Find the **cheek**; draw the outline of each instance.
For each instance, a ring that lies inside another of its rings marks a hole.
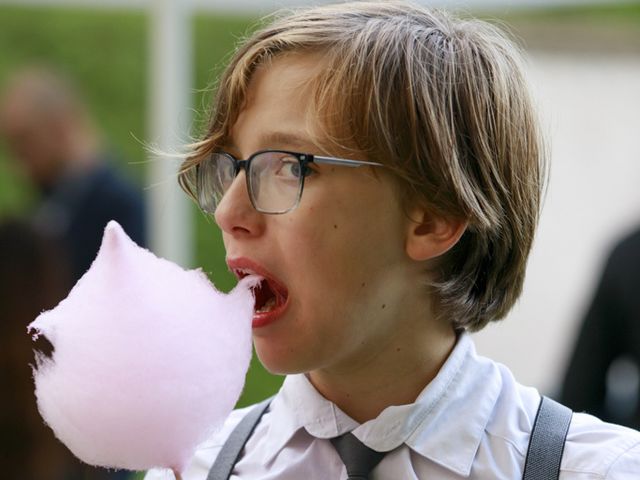
[[[402,259],[403,245],[395,223],[383,212],[371,212],[367,216],[359,209],[342,204],[322,214],[314,215],[311,208],[305,213],[315,221],[302,225],[298,224],[294,234],[293,225],[288,252],[302,252],[293,256],[296,260],[295,267],[304,280],[303,285],[324,290],[312,292],[314,297],[325,295],[330,290],[331,298],[356,295],[367,286],[369,279],[383,273]]]
[[[362,176],[353,178],[345,175],[331,182],[318,183],[316,187],[307,189],[299,208],[283,218],[275,230],[279,233],[283,258],[291,259],[290,272],[295,272],[295,280],[305,297],[314,299],[314,303],[324,295],[325,303],[327,298],[346,299],[361,297],[365,288],[380,281],[402,264],[406,255],[404,251],[404,214],[390,184]],[[330,308],[326,304],[321,308]]]

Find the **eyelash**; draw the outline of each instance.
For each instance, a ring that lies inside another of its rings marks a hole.
[[[318,166],[312,163],[307,165],[307,169],[308,173],[306,176],[307,177],[320,173],[319,170]]]

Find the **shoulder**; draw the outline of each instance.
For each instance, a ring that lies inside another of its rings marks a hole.
[[[218,430],[210,437],[198,446],[187,468],[183,474],[183,480],[205,480],[211,467],[228,438],[236,427],[242,420],[255,406],[254,405],[240,409],[234,410],[225,421],[222,427]],[[144,476],[145,480],[175,480],[173,473],[169,470],[165,469],[152,469]]]
[[[640,476],[640,432],[620,426],[604,422],[595,417],[582,413],[574,413],[569,428],[561,465],[560,480],[637,480]],[[485,428],[485,437],[478,451],[479,458],[490,459],[485,464],[496,466],[495,460],[500,459],[500,471],[511,472],[516,476],[521,474],[526,458],[530,438],[541,398],[536,389],[518,384],[507,368],[498,364],[502,383],[500,394],[497,399],[492,415]]]
[[[637,268],[640,264],[640,228],[619,241],[612,250],[607,261],[606,270],[623,271],[632,270],[637,273]]]
[[[592,479],[625,480],[640,478],[640,432],[617,425],[604,422],[593,416],[582,413],[574,413],[567,437],[561,469],[562,473],[561,479],[578,479],[587,478]]]
[[[499,372],[501,383],[500,393],[497,398],[491,415],[485,427],[485,436],[481,446],[488,458],[504,458],[509,465],[503,465],[509,472],[519,472],[523,466],[527,451],[531,432],[534,424],[541,397],[539,393],[535,388],[524,386],[517,382],[508,368],[501,364],[495,363]]]
[[[640,252],[640,228],[620,240],[613,250],[611,255],[618,256],[633,255],[638,256],[638,252]]]

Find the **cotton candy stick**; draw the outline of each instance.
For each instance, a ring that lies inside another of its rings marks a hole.
[[[98,257],[67,297],[56,308],[40,315],[29,327],[35,337],[43,334],[55,349],[50,359],[36,353],[35,392],[40,413],[59,439],[81,460],[95,466],[134,470],[169,467],[180,477],[198,445],[219,428],[234,406],[242,390],[251,355],[251,322],[254,301],[251,288],[259,279],[247,276],[229,295],[217,291],[200,270],[188,271],[141,248],[131,241],[117,223],[112,221],[107,225]]]

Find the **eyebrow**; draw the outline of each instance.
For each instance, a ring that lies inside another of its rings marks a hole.
[[[261,143],[267,145],[273,144],[278,145],[289,145],[297,147],[309,147],[310,142],[306,140],[301,136],[294,133],[285,132],[277,131],[273,131],[275,132],[270,132],[260,137]]]
[[[295,148],[309,149],[314,145],[302,135],[290,132],[278,131],[271,131],[263,134],[258,137],[258,144],[263,146],[266,148]],[[234,142],[231,142],[227,145],[237,151],[240,150]]]

